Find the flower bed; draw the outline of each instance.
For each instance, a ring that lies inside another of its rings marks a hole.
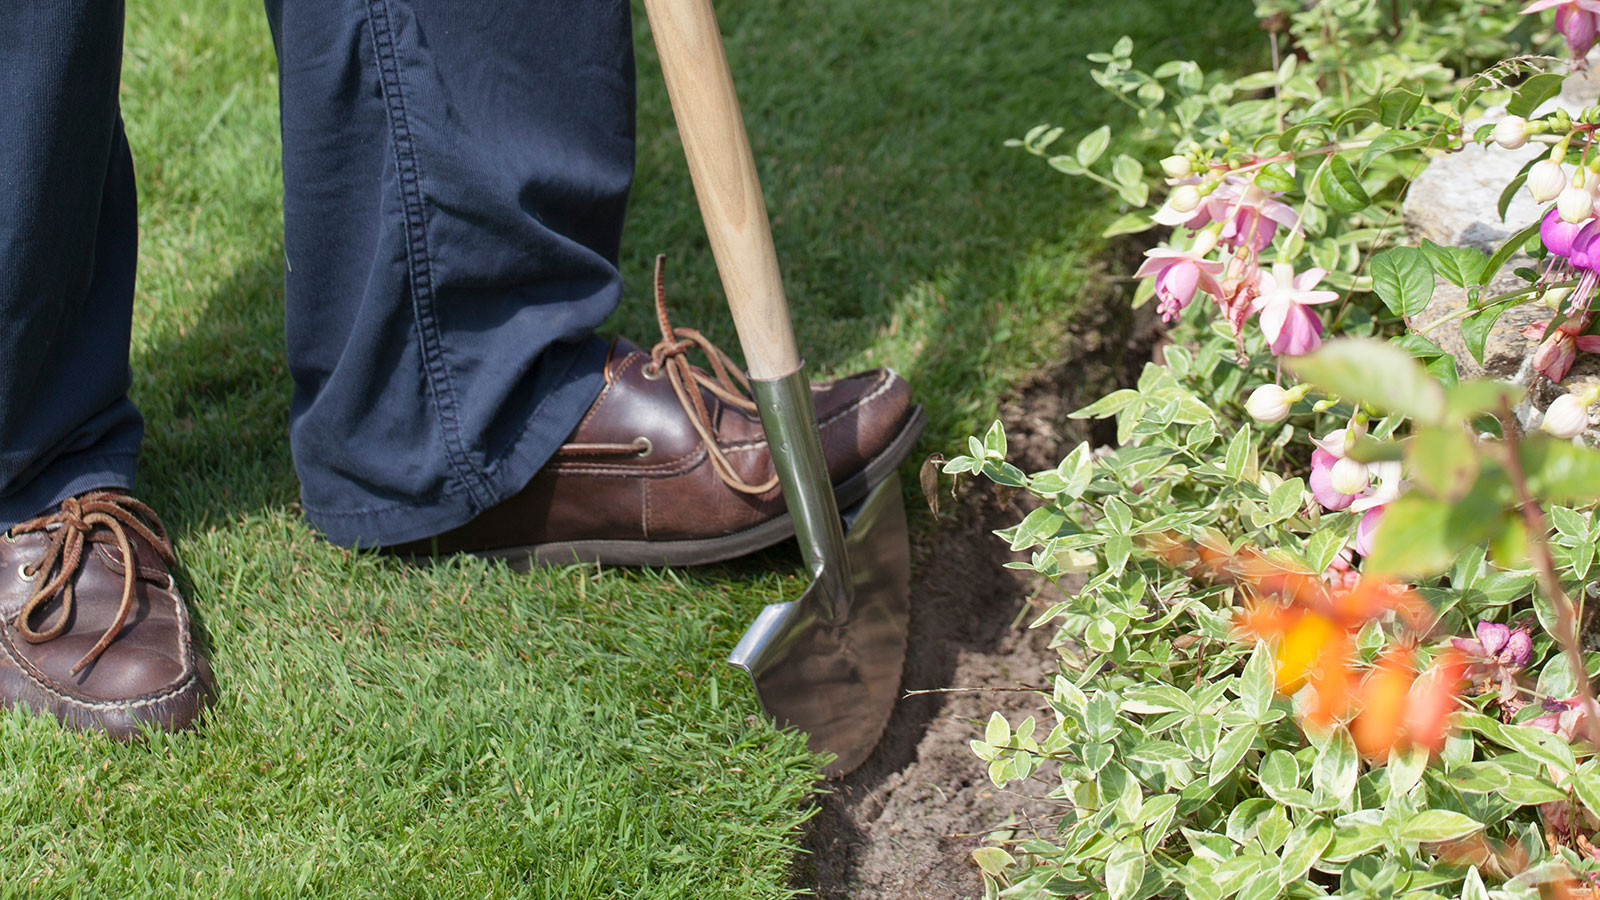
[[[1596,391],[1562,395],[1530,433],[1516,411],[1527,385],[1460,378],[1456,357],[1412,327],[1443,281],[1468,298],[1450,318],[1480,363],[1489,330],[1509,308],[1546,307],[1527,366],[1558,384],[1579,353],[1600,351],[1590,308],[1600,266],[1600,154],[1593,150],[1600,110],[1543,111],[1563,81],[1560,61],[1535,56],[1547,7],[1575,60],[1594,44],[1596,15],[1580,1],[1498,9],[1456,2],[1414,7],[1337,0],[1260,7],[1274,49],[1274,69],[1225,82],[1181,60],[1141,72],[1126,39],[1095,60],[1097,81],[1137,110],[1151,144],[1164,137],[1164,204],[1151,215],[1145,165],[1129,154],[1104,161],[1110,130],[1089,131],[1069,154],[1053,152],[1065,131],[1042,125],[1014,143],[1065,173],[1103,182],[1133,208],[1111,231],[1173,230],[1146,258],[1135,303],[1154,300],[1175,341],[1134,385],[1074,414],[1116,420],[1115,450],[1079,445],[1057,467],[1028,473],[1007,462],[1007,436],[998,424],[943,468],[1035,494],[1041,505],[999,535],[1030,558],[1020,565],[1054,581],[1078,572],[1088,581],[1033,624],[1055,628],[1060,658],[1046,721],[993,716],[973,748],[998,786],[1053,770],[1066,814],[1057,825],[975,850],[988,897],[1312,897],[1483,898],[1600,896],[1600,718],[1592,686],[1600,656],[1584,646],[1586,589],[1599,543],[1600,454],[1580,441]],[[1506,184],[1500,210],[1521,190],[1546,207],[1491,251],[1408,241],[1398,230],[1403,193],[1429,160],[1472,144],[1546,147]],[[1498,123],[1467,129],[1480,109],[1503,103]]]

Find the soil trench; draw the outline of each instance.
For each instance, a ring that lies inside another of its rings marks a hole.
[[[879,747],[860,769],[828,787],[804,839],[805,854],[797,859],[793,884],[828,900],[947,900],[982,896],[981,877],[970,855],[988,833],[1012,820],[1022,831],[1043,827],[1063,811],[1059,801],[1044,799],[1054,785],[1053,770],[1001,790],[988,780],[986,766],[968,748],[993,710],[1000,710],[1014,724],[1031,713],[1048,722],[1048,705],[1031,688],[1046,684],[1056,669],[1056,652],[1048,647],[1054,628],[1027,629],[1037,613],[1060,597],[1057,588],[1025,571],[1004,568],[1004,563],[1026,555],[1012,552],[991,531],[1017,523],[1027,511],[1025,496],[1001,497],[988,482],[964,478],[959,498],[951,504],[945,477],[942,518],[916,549],[908,656],[899,701]],[[1110,424],[1068,420],[1069,412],[1135,380],[1161,333],[1148,308],[1131,314],[1126,296],[1086,302],[1057,365],[1038,374],[1002,407],[1011,462],[1030,472],[1053,466],[1080,440],[1109,444],[1114,432]]]

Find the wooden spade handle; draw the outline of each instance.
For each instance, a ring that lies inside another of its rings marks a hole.
[[[705,225],[751,377],[768,381],[796,373],[801,363],[792,329],[764,201],[711,0],[645,0],[646,10]]]

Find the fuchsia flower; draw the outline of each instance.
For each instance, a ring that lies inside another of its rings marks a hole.
[[[1532,357],[1532,364],[1536,371],[1553,382],[1560,382],[1570,371],[1580,350],[1586,352],[1600,352],[1600,335],[1586,335],[1581,333],[1587,329],[1593,317],[1587,313],[1577,318],[1567,320],[1553,330],[1549,328],[1549,323],[1538,323],[1522,328],[1522,334],[1528,338],[1541,340]]]
[[[1581,60],[1595,43],[1597,32],[1597,16],[1600,12],[1600,0],[1536,0],[1520,12],[1525,15],[1555,8],[1554,27],[1566,40],[1571,58]]]
[[[1270,244],[1279,224],[1293,229],[1299,218],[1291,207],[1272,198],[1272,194],[1252,183],[1246,182],[1225,219],[1225,224],[1219,236],[1220,242],[1233,247],[1246,246],[1258,253]]]
[[[1163,320],[1169,322],[1176,318],[1192,301],[1197,289],[1203,290],[1215,297],[1222,297],[1222,289],[1215,277],[1223,268],[1221,263],[1203,259],[1213,242],[1201,240],[1195,247],[1183,251],[1166,248],[1156,248],[1146,251],[1147,259],[1135,273],[1136,277],[1154,276],[1156,296],[1161,300],[1158,309]]]
[[[1528,726],[1541,729],[1561,736],[1569,742],[1573,740],[1587,718],[1589,713],[1581,697],[1574,697],[1564,700],[1547,699],[1543,701],[1544,713],[1522,723]]]
[[[1368,464],[1369,470],[1377,480],[1377,484],[1361,494],[1348,508],[1352,511],[1365,513],[1358,524],[1354,547],[1363,557],[1371,555],[1373,547],[1373,538],[1388,504],[1399,497],[1403,486],[1401,463],[1396,460]]]
[[[1299,218],[1290,206],[1273,199],[1275,195],[1264,190],[1239,175],[1229,175],[1205,196],[1197,207],[1190,211],[1181,211],[1166,205],[1151,217],[1156,223],[1196,231],[1214,222],[1224,223],[1218,240],[1231,247],[1248,246],[1257,253],[1271,242],[1279,225],[1293,229]],[[1202,179],[1190,179],[1181,183],[1197,183]]]
[[[1494,661],[1501,665],[1515,669],[1526,667],[1532,660],[1533,648],[1530,634],[1521,628],[1513,629],[1503,624],[1482,620],[1476,626],[1476,639],[1454,638],[1450,641],[1454,647],[1475,657]]]
[[[1327,273],[1321,268],[1312,268],[1297,276],[1289,264],[1279,263],[1273,266],[1270,274],[1264,271],[1259,274],[1259,293],[1252,303],[1252,309],[1260,314],[1260,326],[1274,355],[1300,356],[1320,347],[1323,328],[1321,319],[1310,306],[1329,302],[1338,298],[1337,292],[1311,290]]]

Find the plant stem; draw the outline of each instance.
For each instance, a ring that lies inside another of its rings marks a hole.
[[[1548,528],[1542,508],[1530,492],[1520,456],[1522,437],[1521,430],[1508,400],[1502,399],[1499,418],[1505,437],[1505,469],[1514,490],[1527,534],[1528,548],[1536,569],[1540,586],[1555,608],[1557,617],[1555,638],[1566,656],[1584,709],[1586,728],[1590,742],[1600,749],[1600,714],[1586,668],[1581,641],[1578,632],[1578,617],[1574,603],[1562,588],[1548,544]]]
[[[1477,306],[1467,307],[1442,317],[1415,331],[1419,335],[1425,335],[1440,325],[1475,314],[1495,305],[1537,292],[1541,292],[1553,288],[1569,287],[1577,284],[1576,279],[1554,284],[1538,285],[1494,297],[1483,301]]]

